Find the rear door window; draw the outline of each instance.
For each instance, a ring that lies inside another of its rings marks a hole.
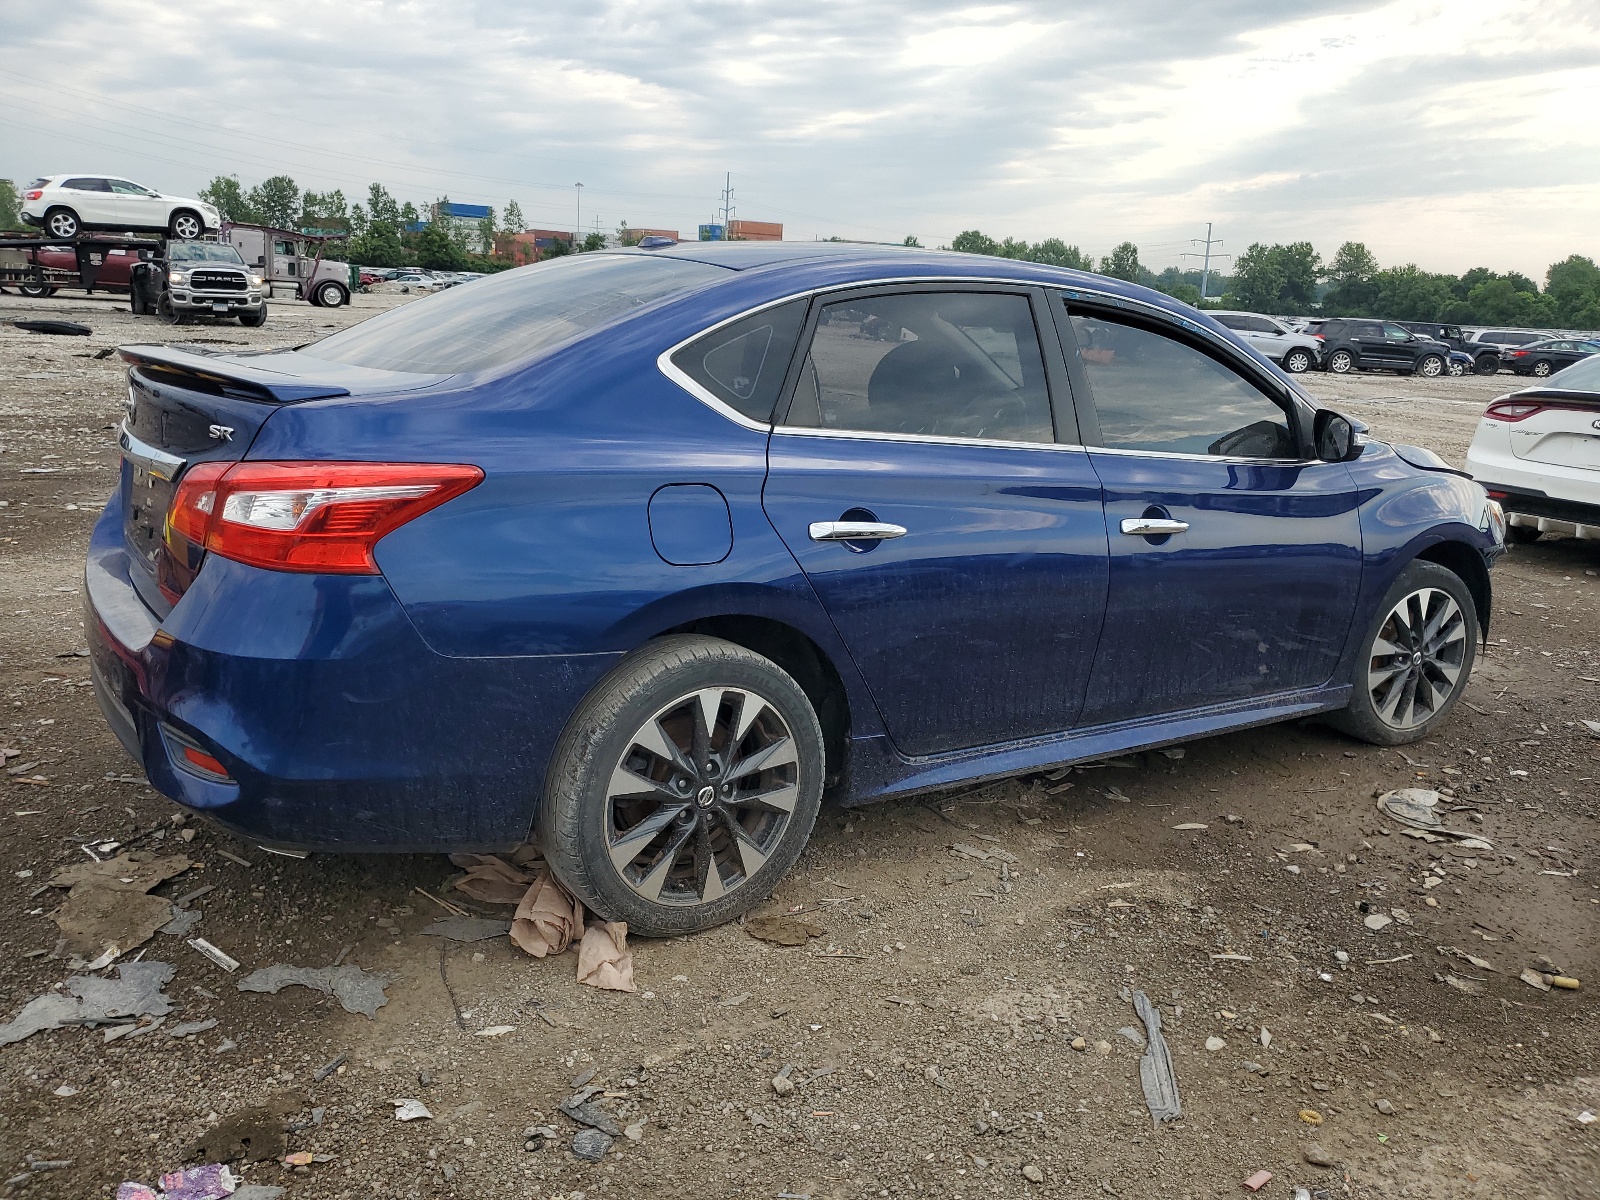
[[[69,179],[63,182],[62,187],[81,191],[104,192],[111,192],[110,183],[105,178],[81,177]]]
[[[377,316],[302,349],[307,356],[350,365],[413,373],[448,374],[480,371],[525,359],[662,299],[731,277],[729,269],[681,259],[659,258],[640,252],[574,255],[493,275],[466,287],[453,288]]]
[[[917,292],[848,299],[823,306],[785,423],[791,426],[919,436],[1050,443],[1054,436],[1043,358],[1028,296],[974,292]]]
[[[1142,323],[1134,324],[1098,312],[1069,310],[1078,353],[1091,390],[1101,432],[1100,444],[1108,448],[1158,453],[1277,459],[1298,458],[1296,441],[1284,408],[1234,369],[1196,347]]]
[[[752,421],[770,423],[806,312],[807,301],[797,300],[763,310],[716,329],[677,351],[672,358],[673,365],[717,400]]]

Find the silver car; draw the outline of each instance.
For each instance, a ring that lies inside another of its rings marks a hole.
[[[1235,311],[1208,311],[1209,315],[1226,327],[1238,333],[1241,339],[1267,357],[1280,364],[1286,372],[1294,374],[1303,373],[1318,363],[1321,343],[1311,336],[1293,331],[1277,319],[1259,314]]]

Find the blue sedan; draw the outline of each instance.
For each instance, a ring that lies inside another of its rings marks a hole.
[[[1490,567],[1503,549],[1503,516],[1482,488],[1425,450],[1372,441],[1215,322],[1163,295],[1105,277],[986,257],[834,244],[733,243],[585,254],[512,271],[408,305],[292,351],[235,355],[191,347],[130,346],[121,482],[92,536],[85,597],[97,695],[109,724],[161,792],[266,847],[294,851],[504,850],[536,839],[561,880],[595,911],[649,935],[690,931],[733,918],[766,896],[803,849],[825,793],[850,806],[1318,714],[1355,737],[1390,746],[1429,736],[1461,697],[1490,614]]]

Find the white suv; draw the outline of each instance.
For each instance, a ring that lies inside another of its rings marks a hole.
[[[1532,542],[1545,532],[1557,532],[1600,541],[1600,355],[1594,355],[1550,376],[1534,387],[1498,398],[1485,409],[1465,461],[1469,472],[1506,511],[1509,539],[1515,542]]]
[[[1282,366],[1285,371],[1292,374],[1303,373],[1318,363],[1322,344],[1314,337],[1293,331],[1276,319],[1259,314],[1235,311],[1207,311],[1208,315],[1239,335],[1243,341]]]
[[[68,240],[89,229],[117,231],[161,231],[176,239],[192,240],[220,229],[220,215],[214,207],[192,198],[168,196],[123,179],[96,175],[61,174],[35,180],[24,189],[21,216],[27,224],[43,228],[49,237]]]

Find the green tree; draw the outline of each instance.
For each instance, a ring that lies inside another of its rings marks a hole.
[[[391,194],[381,184],[374,182],[369,187],[367,210],[371,220],[387,222],[397,227],[403,224],[402,210]],[[411,220],[416,220],[413,213]]]
[[[1570,328],[1595,328],[1596,324],[1591,314],[1600,304],[1600,269],[1591,258],[1574,254],[1561,262],[1551,265],[1547,272],[1545,293],[1554,303],[1557,322]]]
[[[224,219],[231,222],[260,223],[260,217],[247,198],[238,176],[215,176],[210,183],[198,193],[198,198],[216,208]]]
[[[1050,265],[1088,271],[1093,269],[1092,259],[1086,255],[1075,245],[1067,245],[1059,238],[1050,238],[1033,245],[1030,250],[1029,261]]]
[[[286,175],[276,175],[251,188],[247,196],[247,203],[256,213],[260,223],[283,229],[294,229],[301,209],[299,188],[292,178]]]
[[[541,261],[552,258],[565,256],[574,252],[571,244],[566,238],[552,238],[549,246],[539,247],[539,257]]]
[[[1264,313],[1307,311],[1315,306],[1317,278],[1322,265],[1320,257],[1308,241],[1285,245],[1254,243],[1237,259],[1227,295],[1229,302],[1240,308]]]
[[[496,219],[493,208],[489,207],[486,216],[477,221],[477,228],[481,251],[485,255],[493,252],[497,230]]]
[[[997,252],[1000,257],[1019,260],[1029,260],[1031,247],[1028,242],[1008,236],[1000,245]]]
[[[343,252],[352,261],[362,265],[381,267],[397,267],[406,263],[406,254],[398,228],[393,222],[386,220],[367,221],[364,231],[350,240]]]
[[[1137,282],[1140,276],[1141,267],[1139,262],[1137,245],[1128,240],[1114,247],[1110,255],[1100,258],[1099,274],[1132,282]]]
[[[503,230],[514,234],[524,232],[526,227],[525,219],[519,204],[514,200],[510,200],[505,207],[503,214]]]
[[[9,179],[0,179],[0,230],[22,230],[26,228],[20,217],[21,197],[13,181]]]
[[[1470,315],[1464,318],[1475,323],[1533,327],[1553,322],[1557,303],[1552,297],[1539,295],[1536,291],[1518,289],[1511,275],[1489,279],[1475,286],[1468,295],[1464,308]],[[1521,280],[1531,283],[1524,275]]]
[[[1372,280],[1376,293],[1371,315],[1386,319],[1406,321],[1433,321],[1442,319],[1442,315],[1452,302],[1451,277],[1422,271],[1415,263],[1377,271]]]
[[[412,202],[408,201],[400,206],[396,218],[396,222],[402,229],[417,224],[420,220],[420,212]]]
[[[419,265],[429,270],[457,271],[465,269],[466,256],[453,235],[448,217],[437,215],[434,219],[428,222],[420,232],[417,241],[417,260]]]
[[[597,231],[589,234],[584,238],[580,246],[581,252],[591,252],[605,249],[605,236]]]
[[[1000,244],[988,236],[977,230],[969,230],[958,234],[953,240],[950,249],[961,252],[990,255],[998,255],[1000,251]]]
[[[902,243],[904,247],[923,248],[916,235],[907,235]]]
[[[620,223],[616,233],[621,245],[630,247],[638,244],[642,236],[630,228],[625,220]]]
[[[1370,312],[1378,292],[1373,280],[1379,269],[1377,259],[1362,242],[1344,242],[1322,274],[1331,286],[1323,298],[1323,310],[1331,315],[1361,315]]]

